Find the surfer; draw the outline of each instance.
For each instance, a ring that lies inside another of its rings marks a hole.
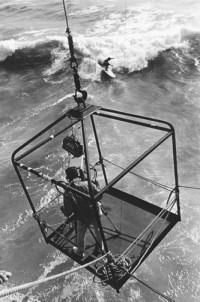
[[[108,62],[111,60],[115,58],[111,58],[109,57],[103,61],[102,66],[105,66],[105,70],[107,71],[109,66],[113,66]]]
[[[74,210],[77,222],[77,248],[75,245],[72,249],[73,254],[81,258],[84,257],[85,241],[85,236],[88,228],[92,223],[94,227],[94,233],[96,241],[96,245],[94,250],[92,254],[96,256],[103,251],[103,244],[97,222],[93,206],[90,201],[81,196],[77,194],[71,193],[71,198],[66,198],[66,202],[64,201],[64,206],[70,207],[69,203],[73,203]],[[71,187],[86,194],[89,194],[89,190],[88,183],[85,179],[84,174],[82,170],[76,167],[70,167],[66,169],[66,178],[69,182]],[[97,180],[96,183],[92,183],[92,189],[94,194],[97,194],[100,190]],[[101,206],[100,202],[97,202],[98,213],[100,217],[102,215]]]
[[[11,273],[4,270],[0,270],[0,284],[2,284],[6,282],[7,280],[8,282],[8,279],[13,275]]]

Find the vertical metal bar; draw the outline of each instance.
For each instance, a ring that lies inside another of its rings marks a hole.
[[[103,170],[104,179],[107,186],[108,183],[107,177],[106,173],[105,168],[103,161],[103,159],[100,147],[97,133],[95,124],[94,120],[93,115],[89,116],[91,117],[91,120],[92,124],[95,137],[97,147],[99,155],[99,161],[102,167],[102,172]]]
[[[81,120],[82,131],[84,147],[85,158],[85,162],[87,174],[88,183],[90,195],[91,196],[93,197],[94,196],[92,188],[91,177],[90,168],[89,159],[88,148],[86,134],[85,125],[84,120]]]
[[[100,218],[98,213],[97,204],[95,200],[94,199],[94,194],[92,188],[91,176],[90,172],[89,159],[88,147],[87,140],[86,131],[84,121],[85,120],[81,120],[82,130],[83,140],[84,146],[85,160],[87,175],[88,181],[89,191],[92,201],[95,214],[97,221],[98,226],[100,231],[101,236],[104,246],[104,247],[106,254],[108,251],[108,249],[104,234],[103,228],[102,227]]]
[[[174,168],[175,185],[175,191],[177,202],[177,206],[179,221],[181,221],[181,217],[180,204],[179,192],[178,175],[177,158],[176,145],[175,132],[173,127],[172,136],[172,144],[173,152]]]
[[[47,243],[46,234],[44,232],[43,228],[41,226],[40,221],[35,214],[36,214],[36,211],[29,194],[25,184],[22,178],[18,168],[14,161],[13,160],[13,165],[15,169],[20,182],[23,189],[28,200],[30,205],[33,212],[33,215],[34,217],[37,221],[42,233],[45,240]]]
[[[29,202],[31,207],[34,214],[36,213],[35,208],[33,204],[29,194],[27,190],[26,186],[22,178],[18,168],[16,164],[14,162],[13,164],[15,169],[20,182],[22,187]]]

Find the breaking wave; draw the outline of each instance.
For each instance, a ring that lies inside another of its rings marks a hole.
[[[158,63],[162,54],[168,51],[175,51],[177,57],[180,64],[192,58],[196,67],[200,67],[199,51],[195,53],[193,49],[199,49],[200,39],[199,33],[186,30],[180,16],[172,17],[163,13],[155,13],[150,14],[145,11],[131,11],[127,13],[126,18],[123,14],[111,13],[102,20],[97,20],[94,26],[90,28],[84,36],[73,33],[75,54],[80,64],[79,72],[81,77],[88,80],[98,80],[101,72],[101,69],[98,63],[109,56],[115,58],[112,62],[114,71],[118,73],[129,73],[141,70]],[[41,33],[27,32],[15,39],[0,42],[0,66],[5,68],[20,69],[26,67],[45,66],[45,70],[43,70],[44,77],[51,77],[65,71],[69,66],[67,59],[69,58],[68,41],[66,36],[50,35],[47,29]]]
[[[27,40],[28,41],[12,40],[0,41],[0,66],[7,68],[32,67],[39,65],[49,64],[52,59],[52,50],[61,46],[61,41],[47,37],[46,39],[42,39],[33,41]]]

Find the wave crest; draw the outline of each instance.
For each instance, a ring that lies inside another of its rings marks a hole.
[[[113,21],[112,26],[105,21],[102,22],[96,21],[96,27],[85,36],[73,34],[75,54],[80,64],[80,76],[85,79],[95,80],[99,80],[101,71],[101,67],[97,63],[110,56],[115,58],[112,62],[114,71],[119,73],[139,71],[149,66],[149,62],[151,62],[166,50],[182,48],[188,43],[188,39],[185,39],[184,34],[183,25],[179,24],[177,20],[174,21],[173,26],[168,27],[169,21],[165,19],[162,24],[162,16],[158,15],[145,17],[146,27],[142,27],[141,14],[133,12],[128,15],[125,24],[123,15],[109,15],[108,20]],[[26,33],[17,40],[9,40],[0,42],[0,66],[10,68],[33,67],[39,65],[48,65],[43,72],[45,78],[57,76],[65,71],[68,66],[67,58],[69,57],[68,44],[67,36],[46,35],[47,31],[42,33],[41,37],[37,40],[35,32],[31,35],[36,39],[32,40],[30,35]],[[105,35],[101,34],[106,25],[108,28]]]
[[[54,37],[47,37],[42,39],[34,40],[13,40],[15,39],[2,41],[0,43],[0,66],[9,68],[28,67],[33,67],[39,64],[47,64],[51,62],[51,54],[52,50],[58,47],[63,45],[61,39]]]

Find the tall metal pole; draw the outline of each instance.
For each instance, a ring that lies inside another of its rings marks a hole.
[[[173,152],[174,168],[175,185],[175,191],[177,203],[177,207],[178,213],[179,221],[181,221],[181,216],[180,205],[179,190],[178,175],[177,158],[176,145],[175,132],[173,128],[172,135],[172,142]]]
[[[95,199],[94,198],[94,193],[92,187],[91,176],[89,162],[89,158],[88,147],[86,131],[85,126],[84,119],[81,120],[82,130],[83,140],[84,146],[85,158],[85,162],[87,174],[87,179],[89,188],[89,192],[91,197],[92,203],[94,209],[97,222],[100,232],[106,254],[108,252],[108,248],[104,234],[100,219],[98,212],[97,204]]]

